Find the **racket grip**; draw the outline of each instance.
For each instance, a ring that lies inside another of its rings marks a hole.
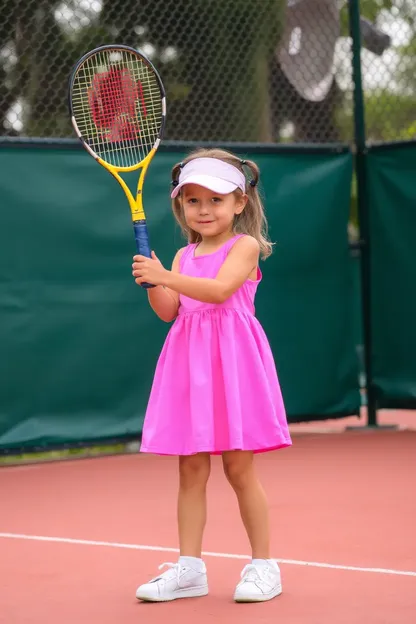
[[[133,222],[136,245],[137,250],[138,254],[151,258],[151,253],[147,225],[145,220]],[[147,283],[142,283],[141,286],[146,289],[153,288],[154,285]]]

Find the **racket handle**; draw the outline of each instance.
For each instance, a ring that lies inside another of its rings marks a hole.
[[[137,251],[139,255],[145,256],[149,258],[151,257],[151,252],[150,248],[148,232],[146,222],[145,220],[133,222],[134,231]],[[146,283],[142,283],[141,286],[146,289],[153,288],[154,285]]]

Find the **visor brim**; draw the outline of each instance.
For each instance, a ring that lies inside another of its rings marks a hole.
[[[201,186],[213,192],[223,195],[229,194],[238,188],[237,184],[213,176],[198,174],[191,174],[179,183],[173,190],[171,194],[171,198],[174,199],[179,193],[182,187],[187,184],[193,184]]]

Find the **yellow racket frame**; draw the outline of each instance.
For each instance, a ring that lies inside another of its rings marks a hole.
[[[95,157],[98,163],[106,169],[119,183],[125,193],[128,200],[133,223],[138,221],[142,221],[146,219],[143,204],[143,192],[144,180],[149,166],[158,148],[154,147],[145,158],[139,163],[133,166],[127,167],[116,167],[104,161],[100,157]],[[141,169],[141,170],[137,186],[136,195],[134,198],[133,194],[125,181],[119,174],[121,172],[132,172]]]
[[[166,99],[164,87],[159,75],[150,60],[141,53],[129,46],[114,44],[108,44],[94,49],[84,55],[76,64],[71,73],[68,92],[68,101],[72,124],[77,135],[84,147],[102,167],[108,171],[118,182],[126,195],[129,205],[134,228],[137,251],[138,255],[151,256],[150,246],[143,203],[143,189],[145,177],[149,166],[160,144],[166,122]],[[162,116],[160,129],[153,146],[145,158],[131,166],[117,166],[109,163],[99,156],[92,148],[79,130],[73,108],[72,91],[77,71],[88,58],[98,53],[106,51],[123,51],[123,50],[140,58],[152,71],[157,80],[160,91]],[[140,170],[135,197],[126,182],[119,173],[132,172]],[[150,288],[151,284],[141,284],[145,288]]]

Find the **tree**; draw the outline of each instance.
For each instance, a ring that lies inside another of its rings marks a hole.
[[[23,132],[32,136],[61,136],[67,133],[66,90],[69,70],[79,56],[96,45],[116,41],[147,48],[150,44],[155,50],[154,60],[167,87],[169,106],[169,120],[167,134],[185,140],[228,140],[265,141],[271,139],[268,121],[268,65],[279,38],[281,19],[281,1],[262,0],[261,5],[240,0],[192,0],[175,0],[170,3],[164,0],[104,0],[97,18],[85,17],[84,25],[73,30],[64,29],[57,18],[57,10],[63,6],[68,15],[81,7],[80,3],[68,0],[64,6],[57,0],[20,0],[17,11],[9,13],[10,3],[6,11],[9,46],[16,50],[17,62],[11,74],[16,96],[24,102]],[[174,54],[170,61],[166,52],[170,49]],[[11,97],[3,96],[6,108]]]
[[[338,49],[336,80],[324,102],[308,102],[298,95],[282,73],[276,55],[285,19],[286,0],[106,0],[0,0],[0,34],[3,47],[0,56],[0,126],[5,134],[20,134],[24,136],[73,137],[67,107],[67,85],[71,67],[82,54],[100,44],[112,42],[127,43],[148,52],[161,74],[167,90],[168,106],[167,139],[222,142],[229,141],[271,142],[282,140],[281,128],[287,120],[295,123],[295,133],[287,140],[307,142],[352,141],[352,86],[349,78],[344,82],[342,73],[351,69],[341,62]],[[416,10],[413,0],[361,0],[361,13],[381,28],[393,20],[399,30],[406,30],[407,38],[400,43],[393,41],[395,57],[386,52],[379,65],[385,73],[383,88],[378,90],[367,84],[379,58],[363,51],[367,126],[370,140],[387,140],[414,136],[414,101],[416,90]],[[342,36],[348,37],[347,11],[345,5],[342,11]],[[10,111],[18,104],[22,107],[19,123],[13,123]]]
[[[373,143],[416,139],[416,18],[416,5],[413,0],[360,0],[360,10],[364,16],[382,30],[388,31],[392,36],[391,46],[380,58],[364,49],[361,54],[365,108],[366,136],[368,143]],[[353,112],[352,92],[337,111],[337,125],[344,140],[351,134]],[[348,7],[344,7],[342,14],[342,35],[348,36]]]

